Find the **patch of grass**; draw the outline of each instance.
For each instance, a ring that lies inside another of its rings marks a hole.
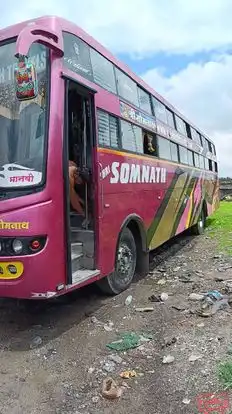
[[[228,202],[221,202],[220,207],[215,214],[207,219],[207,223],[208,233],[209,237],[218,239],[218,243],[219,249],[227,254],[232,255],[232,203]]]
[[[218,374],[220,382],[221,382],[225,389],[232,389],[232,361],[226,361],[228,362],[221,363],[219,366]]]

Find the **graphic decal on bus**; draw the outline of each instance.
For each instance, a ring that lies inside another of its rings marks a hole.
[[[33,185],[38,184],[41,182],[42,178],[42,173],[26,167],[17,164],[11,163],[13,164],[6,164],[2,167],[0,169],[0,187],[17,187]]]
[[[116,162],[112,162],[112,164],[107,166],[102,170],[101,174],[101,178],[104,179],[110,175],[110,183],[113,184],[122,183],[120,184],[141,183],[166,183],[167,176],[167,172],[166,168],[155,167],[148,165],[134,164]]]
[[[154,249],[166,241],[195,224],[198,220],[202,211],[204,201],[205,202],[209,215],[218,207],[218,199],[217,195],[218,191],[218,182],[216,181],[208,180],[203,171],[198,176],[194,170],[180,173],[179,168],[177,168],[170,184],[150,226],[147,233],[147,240],[150,249]]]

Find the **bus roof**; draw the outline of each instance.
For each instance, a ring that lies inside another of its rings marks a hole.
[[[185,117],[179,111],[157,92],[142,80],[139,76],[132,72],[130,68],[125,64],[117,59],[114,55],[96,40],[81,28],[75,24],[65,19],[55,16],[43,16],[38,18],[29,20],[10,26],[4,29],[0,30],[0,42],[10,38],[16,37],[25,26],[34,22],[38,22],[47,26],[52,30],[58,26],[60,30],[74,34],[113,63],[116,66],[124,72],[140,86],[160,101],[166,106],[173,111],[176,115],[180,117],[188,124],[198,131],[202,135],[208,139],[212,144],[213,142],[208,136]]]

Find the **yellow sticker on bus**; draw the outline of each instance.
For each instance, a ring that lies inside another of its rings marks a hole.
[[[2,279],[6,280],[17,279],[23,274],[24,267],[22,263],[20,262],[0,262],[0,280]]]

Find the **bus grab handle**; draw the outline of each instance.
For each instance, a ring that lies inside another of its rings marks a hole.
[[[101,199],[100,214],[100,218],[103,217],[104,205],[104,189],[102,175],[103,166],[99,161],[98,164],[99,169],[100,185],[100,195]]]

